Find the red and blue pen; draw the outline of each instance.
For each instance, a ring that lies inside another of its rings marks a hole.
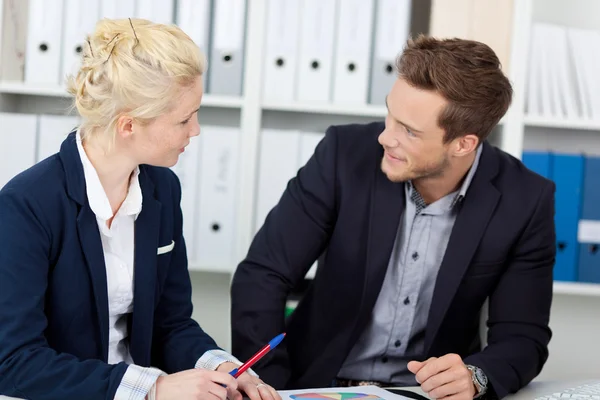
[[[229,374],[236,378],[242,374],[259,360],[266,354],[271,350],[275,348],[285,337],[286,333],[282,333],[275,337],[270,342],[254,355],[247,361],[239,367],[229,372]]]

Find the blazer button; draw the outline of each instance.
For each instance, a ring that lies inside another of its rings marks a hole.
[[[412,259],[415,261],[417,261],[419,257],[419,256],[418,252],[414,252],[412,255]]]

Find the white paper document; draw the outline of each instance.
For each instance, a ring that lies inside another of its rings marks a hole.
[[[277,392],[281,395],[282,400],[410,400],[410,398],[403,396],[394,394],[386,390],[376,386],[358,386],[356,387],[338,387],[315,389],[281,391]]]

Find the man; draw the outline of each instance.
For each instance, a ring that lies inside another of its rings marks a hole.
[[[287,339],[255,368],[263,380],[278,388],[299,388],[358,385],[365,382],[384,386],[419,385],[434,399],[500,398],[523,387],[540,372],[547,358],[551,332],[548,326],[552,292],[552,273],[555,256],[554,205],[554,183],[527,170],[520,161],[485,142],[510,105],[512,89],[493,51],[482,43],[457,39],[439,40],[421,36],[409,43],[397,61],[398,77],[387,98],[388,114],[384,123],[331,127],[311,158],[290,183],[255,238],[245,260],[239,265],[231,285],[233,354],[244,360],[279,332],[287,331]],[[288,292],[301,281],[315,259],[324,254],[315,279],[292,316],[284,323],[284,306]],[[482,350],[479,335],[480,310],[489,297],[488,345]]]

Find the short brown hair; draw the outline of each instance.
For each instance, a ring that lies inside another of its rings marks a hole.
[[[502,71],[499,59],[490,47],[480,42],[455,38],[449,39],[441,39],[420,35],[415,39],[409,39],[403,53],[397,58],[396,65],[399,76],[411,85],[420,89],[433,90],[442,95],[449,103],[438,119],[438,125],[445,130],[444,142],[448,142],[465,134],[476,134],[481,141],[486,138],[508,110],[511,102],[513,90],[509,81]]]

